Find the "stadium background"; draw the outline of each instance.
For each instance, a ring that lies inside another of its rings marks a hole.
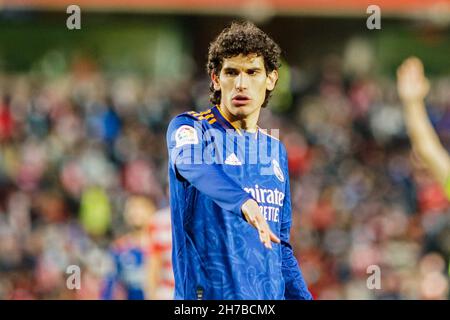
[[[405,130],[395,84],[395,69],[405,57],[414,54],[421,58],[432,81],[432,91],[427,99],[429,115],[444,144],[450,148],[450,6],[448,1],[340,1],[272,0],[260,1],[102,0],[77,2],[81,9],[81,30],[66,30],[68,1],[44,0],[0,1],[0,299],[97,299],[109,262],[109,247],[127,230],[122,215],[126,198],[135,193],[148,195],[158,209],[167,208],[165,128],[172,115],[188,110],[205,110],[208,104],[208,80],[204,69],[208,44],[219,31],[232,20],[246,18],[255,21],[279,43],[284,51],[280,82],[268,108],[262,112],[261,127],[281,129],[281,138],[287,146],[293,200],[292,243],[311,291],[316,299],[449,299],[450,207],[441,187],[433,181],[411,150]],[[381,30],[367,30],[368,4],[379,4],[382,13]],[[80,266],[82,273],[81,290],[68,290],[66,268],[74,264]],[[369,290],[366,284],[370,264],[381,267],[381,289]]]

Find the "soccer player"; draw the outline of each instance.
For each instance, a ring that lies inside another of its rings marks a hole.
[[[123,214],[126,225],[132,230],[119,238],[112,244],[111,253],[113,263],[105,278],[100,298],[106,300],[117,299],[138,300],[149,299],[153,299],[156,287],[156,280],[158,277],[158,269],[160,262],[151,253],[153,246],[151,236],[148,229],[153,215],[156,210],[154,203],[148,197],[137,195],[132,195],[127,200]]]
[[[152,264],[157,268],[158,268],[156,285],[153,291],[154,293],[151,299],[164,300],[172,300],[174,291],[174,278],[172,264],[172,245],[171,222],[171,218],[170,207],[164,207],[155,212],[152,218],[149,229],[152,241],[151,259],[156,259],[158,265]]]
[[[286,150],[279,140],[257,126],[261,108],[266,106],[278,79],[280,48],[272,39],[252,23],[234,23],[222,31],[209,47],[207,68],[211,81],[211,108],[201,113],[191,111],[177,116],[170,122],[167,133],[167,142],[169,154],[169,177],[173,243],[173,266],[175,281],[175,299],[312,299],[289,241],[291,222],[291,202]]]
[[[443,186],[447,196],[450,201],[450,157],[445,149],[440,142],[438,136],[434,130],[427,115],[424,100],[429,91],[429,82],[424,74],[424,68],[421,60],[416,57],[410,57],[404,61],[397,71],[397,84],[398,92],[404,106],[405,120],[408,131],[411,141],[413,147],[429,169],[434,178]]]

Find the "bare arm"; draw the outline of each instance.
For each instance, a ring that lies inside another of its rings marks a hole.
[[[158,285],[158,280],[160,279],[160,275],[162,266],[162,261],[160,252],[151,252],[150,259],[147,264],[148,279],[146,288],[147,298],[151,300],[158,299],[158,291],[157,293]]]
[[[405,120],[409,136],[414,149],[425,163],[434,177],[443,185],[444,185],[450,174],[450,157],[440,141],[438,136],[432,126],[426,112],[424,100],[429,90],[429,83],[424,74],[422,62],[418,58],[412,57],[405,60],[401,66],[397,69],[397,88],[404,107]]]

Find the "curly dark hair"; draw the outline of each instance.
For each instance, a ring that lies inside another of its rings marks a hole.
[[[270,37],[251,22],[246,21],[244,22],[234,22],[220,33],[214,41],[210,43],[208,54],[207,71],[210,76],[213,71],[215,75],[219,76],[222,67],[223,59],[233,57],[242,54],[244,55],[255,54],[263,57],[267,75],[274,70],[278,70],[281,65],[280,61],[281,49]],[[221,98],[221,92],[215,90],[212,81],[210,87],[210,102],[215,105],[220,104]],[[262,107],[266,107],[269,99],[271,95],[271,91],[267,90],[264,102]]]

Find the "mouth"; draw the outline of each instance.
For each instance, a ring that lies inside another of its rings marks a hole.
[[[238,94],[238,95],[233,96],[232,101],[232,103],[236,106],[240,106],[248,104],[251,100],[249,96],[245,95]]]

